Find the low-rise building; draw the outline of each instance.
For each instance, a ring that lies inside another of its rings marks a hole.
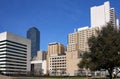
[[[45,75],[47,70],[46,69],[46,58],[47,52],[45,51],[38,51],[37,54],[38,55],[34,57],[31,62],[31,74],[38,75]]]
[[[66,73],[66,55],[52,55],[54,56],[50,56],[49,59],[49,74],[52,75],[65,75]]]
[[[50,74],[51,75],[52,74],[52,75],[56,75],[56,74],[58,71],[56,73],[55,70],[57,68],[57,70],[59,70],[60,73],[62,69],[61,68],[62,68],[62,65],[58,66],[58,64],[55,64],[55,63],[62,63],[61,61],[61,56],[63,56],[65,62],[63,62],[64,63],[66,62],[65,51],[66,51],[66,47],[63,44],[60,43],[57,43],[57,42],[52,42],[52,43],[49,43],[49,45],[48,45],[48,54],[47,54],[47,74]],[[63,70],[66,68],[63,68]],[[56,59],[58,60],[56,61]],[[64,65],[67,66],[64,64]],[[55,68],[55,67],[57,67]],[[54,58],[55,58],[55,59]],[[55,61],[55,62],[54,61]],[[53,64],[54,64],[54,65]],[[59,68],[60,68],[60,69]]]
[[[31,74],[38,75],[45,75],[46,73],[46,60],[34,60],[32,61],[31,62]]]

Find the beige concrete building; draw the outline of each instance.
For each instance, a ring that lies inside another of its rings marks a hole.
[[[66,55],[53,55],[55,56],[50,56],[49,59],[49,74],[52,75],[65,75],[66,73]]]
[[[88,26],[86,27],[79,28],[77,32],[72,33],[68,35],[68,44],[66,56],[66,66],[67,74],[71,75],[72,76],[77,75],[79,69],[77,65],[80,61],[82,56],[85,51],[89,51],[88,42],[88,38],[92,36],[93,35],[97,35],[96,32],[97,29],[98,31],[98,27],[90,28]]]
[[[90,28],[87,26],[86,27],[78,28],[78,31],[70,34],[68,36],[68,42],[67,51],[70,51],[68,52],[73,51],[77,51],[75,50],[84,51],[88,51],[89,50],[88,43],[88,38],[92,36],[92,35],[96,35],[96,30],[100,29],[98,27]]]
[[[97,35],[97,29],[98,31],[99,27],[90,28],[87,26],[88,27],[79,28],[78,31],[78,48],[79,50],[84,52],[85,51],[89,51],[88,41],[88,37],[89,38],[93,35],[97,36],[95,35]]]
[[[57,56],[59,58],[59,56],[64,56],[65,55],[66,47],[62,44],[55,42],[52,43],[49,43],[48,49],[47,60],[47,72],[48,74],[51,70],[50,71],[51,67],[51,64],[49,64],[53,62],[49,59],[55,57],[56,60]],[[59,60],[61,59],[57,59]],[[56,63],[55,65],[57,65]],[[53,59],[53,61],[54,61],[54,60]]]
[[[48,50],[48,56],[56,54],[61,55],[61,54],[65,54],[65,51],[66,49],[64,45],[56,42],[52,42],[54,43],[49,43]]]
[[[77,50],[75,51],[70,51],[69,53],[69,50],[66,54],[66,73],[71,76],[73,76],[77,75],[77,72],[79,69],[77,65],[80,61],[81,59],[79,54],[81,53]]]
[[[36,60],[46,60],[47,55],[47,51],[38,51],[37,53]]]
[[[68,42],[67,51],[73,51],[78,50],[78,32],[75,32],[68,35]]]

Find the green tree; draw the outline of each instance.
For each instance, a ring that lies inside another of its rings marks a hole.
[[[120,48],[120,31],[115,29],[115,27],[114,29],[110,23],[109,23],[105,25],[102,29],[97,31],[97,36],[93,36],[88,39],[88,43],[90,51],[91,52],[88,52],[84,53],[83,57],[79,64],[78,63],[79,68],[84,68],[82,67],[88,68],[92,70],[98,70],[103,69],[108,70],[110,78],[111,79],[112,79],[112,74],[115,67],[119,67],[120,65],[120,54],[119,56]]]

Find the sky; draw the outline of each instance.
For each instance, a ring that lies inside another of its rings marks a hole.
[[[26,33],[29,28],[34,27],[38,28],[40,32],[40,49],[43,50],[47,50],[48,48],[48,44],[52,42],[58,42],[64,44],[66,47],[67,45],[67,38],[68,34],[73,33],[75,28],[77,29],[78,28],[86,26],[90,26],[90,7],[102,5],[105,1],[110,1],[111,8],[112,7],[114,7],[119,18],[120,20],[120,0],[0,0],[0,32],[8,31],[9,32],[16,34],[20,36],[26,37]]]

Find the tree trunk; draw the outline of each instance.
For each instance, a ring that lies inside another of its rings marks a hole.
[[[112,76],[113,68],[109,68],[108,70],[109,74],[109,78],[112,79]]]

